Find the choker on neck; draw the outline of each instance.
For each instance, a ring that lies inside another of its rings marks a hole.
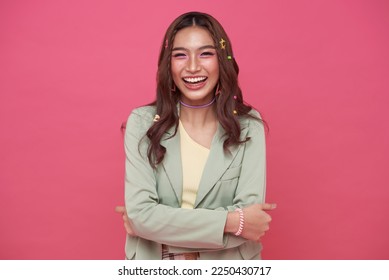
[[[185,103],[181,100],[180,99],[180,104],[184,106],[189,108],[196,109],[204,108],[208,107],[214,103],[216,99],[216,97],[214,97],[209,103],[201,105],[190,105]]]

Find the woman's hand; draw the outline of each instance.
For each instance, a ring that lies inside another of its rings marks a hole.
[[[247,207],[243,208],[244,222],[243,230],[240,236],[246,239],[260,242],[260,237],[264,236],[265,232],[269,230],[269,223],[271,222],[271,218],[269,214],[265,212],[276,208],[276,204],[263,203],[265,204],[254,204]],[[239,224],[239,212],[229,212],[227,218],[227,220],[225,228],[225,232],[232,233],[238,232]]]
[[[131,226],[130,221],[127,215],[126,208],[123,206],[116,206],[115,208],[115,212],[116,212],[122,215],[122,216],[124,227],[128,235],[129,234],[131,236],[137,236],[133,230]]]
[[[269,229],[269,224],[271,221],[271,217],[266,211],[272,210],[276,208],[276,204],[263,203],[265,204],[255,204],[250,206],[243,209],[244,217],[244,225],[243,230],[241,236],[247,239],[256,241],[260,241],[260,239]]]

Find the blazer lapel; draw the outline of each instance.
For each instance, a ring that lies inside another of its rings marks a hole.
[[[198,205],[211,190],[216,183],[221,178],[224,173],[229,167],[237,154],[242,145],[237,146],[229,148],[230,153],[224,151],[223,147],[223,143],[225,139],[223,136],[225,132],[219,123],[217,131],[211,145],[210,153],[202,175],[197,194],[196,201],[194,207],[196,208]],[[248,131],[248,123],[245,119],[241,121],[241,140],[246,138]]]
[[[224,152],[223,145],[225,132],[219,123],[218,128],[211,145],[211,149],[200,182],[194,207],[195,209],[198,205],[211,190],[216,183],[222,176],[229,167],[237,154],[242,145],[230,148],[230,153]],[[181,206],[183,186],[181,152],[179,130],[176,135],[172,137],[176,128],[174,126],[166,132],[166,136],[161,140],[161,144],[166,148],[166,153],[163,161],[162,166],[170,182],[179,204]],[[248,132],[248,123],[247,119],[243,119],[240,124],[241,126],[241,140],[245,139]]]
[[[161,145],[166,148],[166,153],[162,165],[166,174],[177,197],[180,206],[181,205],[182,195],[182,188],[183,190],[182,184],[183,180],[182,179],[182,167],[180,143],[180,139],[178,130],[176,135],[172,137],[176,128],[174,126],[166,132],[166,136],[161,140]]]

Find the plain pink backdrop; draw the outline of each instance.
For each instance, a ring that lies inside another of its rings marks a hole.
[[[212,14],[222,23],[230,37],[241,69],[240,80],[247,101],[260,110],[270,126],[267,142],[268,150],[268,202],[277,202],[278,208],[272,214],[271,230],[264,239],[263,257],[267,259],[389,259],[389,129],[389,76],[389,2],[385,0],[314,1],[310,0],[280,1],[275,0],[251,1],[220,0],[210,1],[135,1],[116,0],[26,1],[1,1],[0,10],[0,259],[123,259],[125,234],[120,217],[114,211],[114,207],[123,203],[124,154],[120,126],[133,108],[149,102],[154,98],[156,65],[163,34],[169,23],[182,12],[198,10]]]

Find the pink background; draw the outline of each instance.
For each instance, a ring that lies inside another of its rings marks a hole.
[[[147,103],[154,98],[157,57],[163,34],[169,23],[179,14],[192,10],[200,10],[214,15],[224,26],[231,38],[241,70],[240,81],[247,101],[260,110],[270,126],[268,137],[268,201],[277,203],[270,231],[264,239],[264,259],[389,259],[389,135],[388,130],[389,78],[389,2],[385,0],[314,1],[310,0],[216,1],[133,1],[117,0],[25,1],[2,1],[0,10],[0,259],[123,259],[125,234],[120,217],[114,211],[114,207],[123,203],[124,158],[120,126],[134,107]]]

